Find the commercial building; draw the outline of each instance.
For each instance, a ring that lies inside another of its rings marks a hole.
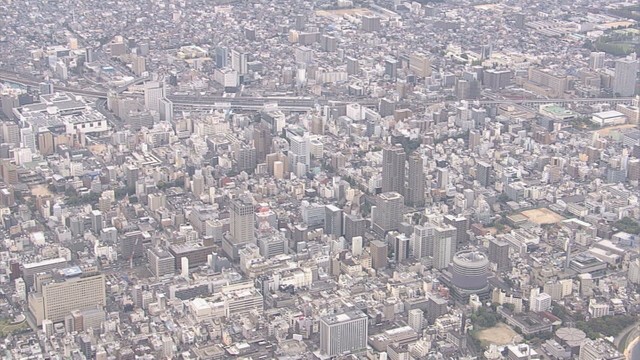
[[[79,267],[74,267],[37,275],[37,291],[29,294],[28,303],[30,319],[35,326],[40,326],[43,320],[47,319],[55,323],[63,321],[73,310],[86,310],[104,307],[106,302],[105,275],[95,273],[84,273]]]
[[[404,205],[404,197],[396,192],[386,192],[378,195],[375,209],[372,212],[372,226],[374,231],[379,234],[382,235],[389,231],[398,229],[398,227],[402,221]]]
[[[406,153],[401,147],[388,147],[383,150],[382,181],[382,193],[391,192],[396,192],[400,194],[404,194],[405,176],[405,169]]]
[[[355,353],[366,349],[367,344],[368,324],[368,316],[359,310],[355,310],[321,317],[320,322],[320,354],[331,357],[351,353]]]

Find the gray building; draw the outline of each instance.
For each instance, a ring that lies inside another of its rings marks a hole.
[[[320,350],[322,355],[331,357],[366,350],[368,334],[368,318],[363,312],[356,310],[325,316],[320,319]]]

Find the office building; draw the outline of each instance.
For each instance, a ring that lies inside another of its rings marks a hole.
[[[604,67],[605,57],[605,52],[591,52],[589,58],[589,67],[594,70],[596,70]]]
[[[272,138],[271,131],[265,123],[259,123],[254,128],[253,137],[254,145],[256,152],[256,161],[258,164],[266,162],[266,156],[271,153],[272,149]]]
[[[403,234],[401,234],[394,237],[394,259],[397,264],[408,259],[410,255],[410,238]]]
[[[26,264],[22,265],[22,277],[24,281],[27,291],[34,285],[35,281],[34,276],[39,273],[46,272],[55,269],[61,269],[67,267],[67,259],[60,257],[58,258],[49,259],[38,262]]]
[[[382,180],[382,193],[391,192],[396,192],[399,194],[404,194],[405,170],[405,165],[406,155],[404,150],[400,147],[388,147],[383,149]],[[414,168],[416,165],[414,162]]]
[[[498,239],[492,238],[489,242],[488,254],[488,258],[490,262],[496,265],[496,270],[501,271],[508,270],[511,266],[510,262],[509,253],[509,244],[505,241]]]
[[[379,31],[381,28],[381,21],[380,17],[373,15],[364,15],[366,16],[362,16],[362,30],[366,32],[372,32]]]
[[[36,136],[32,128],[31,127],[28,127],[20,129],[21,147],[30,149],[33,154],[37,152],[36,140]]]
[[[93,210],[90,215],[91,219],[92,230],[95,234],[99,234],[103,227],[104,221],[103,215],[101,211],[99,210]]]
[[[412,235],[414,239],[413,244],[413,257],[417,259],[421,259],[427,257],[433,257],[434,251],[435,231],[435,227],[430,224],[423,225],[416,225]]]
[[[457,236],[455,227],[448,225],[444,226],[436,226],[434,230],[434,245],[433,266],[437,269],[442,269],[446,268],[453,258],[456,240]]]
[[[409,56],[409,68],[416,76],[421,77],[427,77],[431,76],[432,71],[431,67],[431,63],[429,59],[425,54],[421,53],[414,53]]]
[[[491,184],[490,183],[491,179],[491,165],[487,163],[482,161],[478,161],[476,165],[476,177],[477,181],[484,187],[486,187]]]
[[[158,248],[151,248],[147,250],[149,265],[149,269],[157,278],[167,275],[173,275],[175,272],[175,259],[171,253],[165,250]]]
[[[425,176],[422,156],[415,154],[409,157],[408,162],[407,186],[406,189],[405,200],[407,205],[418,208],[425,206]]]
[[[214,56],[215,64],[216,68],[220,69],[221,68],[227,67],[229,54],[228,53],[228,49],[224,47],[217,47],[214,52]]]
[[[633,96],[635,93],[637,79],[638,65],[638,59],[626,58],[624,59],[620,59],[616,61],[614,79],[612,92],[613,90],[614,95],[621,96]]]
[[[417,309],[413,309],[409,310],[408,315],[408,325],[419,334],[423,333],[422,332],[424,319],[424,313],[421,309],[415,308]]]
[[[255,232],[254,234],[255,219],[253,199],[250,194],[246,193],[239,196],[230,201],[230,227],[231,239],[234,244],[255,243]]]
[[[484,86],[494,91],[499,91],[497,90],[503,89],[511,84],[511,77],[512,75],[510,70],[502,69],[504,70],[492,69],[487,70],[483,71],[482,81]]]
[[[320,351],[322,355],[330,357],[363,351],[367,348],[368,320],[367,315],[358,310],[354,310],[338,314],[328,315],[320,318]]]
[[[404,205],[404,197],[396,192],[386,192],[377,196],[377,200],[375,209],[372,209],[372,226],[374,231],[380,235],[383,235],[389,231],[393,230],[397,230],[402,220]]]
[[[370,250],[372,266],[373,269],[377,270],[386,268],[388,261],[388,248],[387,244],[379,240],[374,240],[370,242]]]
[[[453,227],[456,228],[456,239],[454,253],[458,249],[463,247],[467,245],[469,240],[469,236],[466,231],[469,229],[469,221],[466,217],[458,215],[457,216],[449,215],[444,215],[444,223]]]
[[[344,235],[345,239],[349,242],[355,237],[360,236],[360,237],[364,236],[367,226],[368,221],[360,216],[348,214],[344,214],[344,225],[343,223],[344,231]]]
[[[163,84],[159,82],[155,81],[150,81],[144,85],[144,105],[147,110],[153,111],[159,113],[160,109],[160,100],[165,97],[165,90]]]
[[[398,68],[399,65],[397,60],[393,58],[387,58],[384,63],[385,69],[385,74],[387,77],[388,75],[391,80],[395,80],[397,78],[397,74]]]
[[[330,235],[337,237],[342,236],[343,232],[343,210],[334,205],[326,205],[325,208],[325,221],[324,230],[325,234]]]
[[[47,319],[55,323],[63,321],[73,310],[85,310],[101,308],[106,305],[105,277],[103,274],[85,273],[78,267],[72,267],[57,271],[36,275],[37,291],[30,294],[28,302],[30,319],[35,326],[41,326],[43,320]]]
[[[239,73],[237,74],[243,75],[248,73],[248,54],[241,51],[242,50],[237,50],[233,49],[231,53],[231,68]]]

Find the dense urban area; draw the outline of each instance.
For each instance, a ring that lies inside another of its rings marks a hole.
[[[640,112],[639,105],[640,5],[634,1],[584,0],[312,0],[3,0],[0,4],[0,353],[2,359],[282,359],[361,359],[380,360],[501,359],[640,360]]]

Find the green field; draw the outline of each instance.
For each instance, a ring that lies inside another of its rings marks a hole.
[[[17,324],[11,324],[11,319],[0,319],[0,338],[3,338],[14,333],[22,331],[28,329],[28,325],[26,320],[21,322]]]

